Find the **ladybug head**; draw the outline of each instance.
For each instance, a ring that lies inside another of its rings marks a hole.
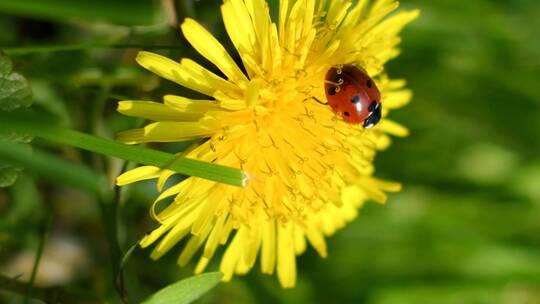
[[[364,120],[364,124],[363,125],[365,129],[370,128],[376,125],[380,120],[382,116],[381,111],[382,107],[381,103],[378,103],[374,102],[372,103],[371,103],[368,109],[370,112],[369,116]]]

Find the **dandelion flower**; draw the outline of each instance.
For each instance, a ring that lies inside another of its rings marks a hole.
[[[136,59],[140,65],[161,77],[208,96],[205,100],[195,100],[181,96],[165,95],[162,103],[150,101],[122,101],[117,108],[121,113],[154,121],[143,128],[120,132],[119,139],[127,143],[168,142],[201,139],[200,143],[185,153],[186,157],[243,169],[251,177],[245,188],[240,188],[194,177],[190,177],[163,191],[164,182],[174,173],[170,170],[147,166],[137,168],[118,176],[117,185],[123,185],[140,180],[156,178],[160,194],[151,210],[160,226],[140,241],[142,248],[157,242],[150,257],[158,259],[184,238],[188,240],[177,260],[182,267],[195,257],[199,260],[194,271],[203,272],[221,244],[225,246],[219,267],[227,282],[235,274],[245,274],[253,267],[259,256],[261,272],[268,274],[276,273],[282,287],[294,287],[296,279],[296,256],[301,255],[309,243],[323,258],[328,254],[325,239],[357,216],[358,209],[369,199],[384,204],[387,191],[398,191],[401,185],[373,178],[374,168],[372,162],[377,151],[390,145],[390,135],[407,136],[406,128],[386,118],[388,111],[405,105],[411,97],[402,80],[390,80],[384,72],[384,63],[398,55],[399,33],[405,25],[417,17],[418,11],[394,12],[399,3],[389,0],[364,1],[326,0],[281,0],[279,6],[279,21],[272,22],[267,3],[262,0],[225,0],[221,7],[225,28],[239,55],[242,66],[236,63],[220,42],[201,25],[192,19],[186,19],[180,28],[192,47],[219,69],[224,76],[219,76],[187,57],[178,62],[154,53],[141,51]],[[352,64],[365,70],[374,80],[382,95],[383,110],[381,123],[370,129],[344,122],[326,104],[324,88],[325,75],[330,68],[345,64]],[[175,199],[160,211],[155,213],[154,205],[170,196]]]

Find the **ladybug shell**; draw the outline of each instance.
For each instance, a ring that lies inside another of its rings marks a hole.
[[[353,124],[358,124],[363,123],[366,128],[373,126],[380,120],[381,112],[381,95],[379,90],[372,79],[362,70],[352,65],[343,65],[341,68],[333,67],[326,73],[325,91],[328,104],[334,112],[338,113],[344,121]]]

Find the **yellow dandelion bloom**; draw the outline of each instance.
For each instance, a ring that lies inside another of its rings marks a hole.
[[[182,239],[188,240],[177,261],[182,267],[198,254],[197,273],[203,272],[221,244],[225,246],[219,269],[229,281],[234,274],[245,274],[254,266],[258,255],[262,272],[268,274],[276,272],[282,287],[294,287],[296,279],[296,257],[304,252],[308,243],[324,258],[327,254],[325,239],[357,216],[357,211],[368,199],[384,204],[387,191],[398,191],[401,185],[374,178],[373,159],[377,151],[385,148],[391,143],[388,135],[405,136],[408,132],[406,128],[386,118],[388,111],[405,105],[411,97],[402,80],[390,80],[384,72],[384,63],[398,55],[399,33],[405,25],[418,16],[418,11],[394,12],[399,3],[391,0],[361,1],[331,0],[280,0],[278,23],[271,20],[267,3],[263,0],[225,0],[221,7],[225,27],[241,59],[243,67],[239,66],[218,40],[196,21],[187,18],[180,27],[188,42],[226,76],[220,77],[187,57],[178,62],[154,53],[140,51],[136,61],[143,67],[164,78],[208,96],[204,101],[166,94],[162,102],[144,101],[121,101],[118,108],[121,113],[154,121],[143,128],[121,132],[118,138],[126,143],[171,142],[200,138],[206,139],[185,153],[187,157],[242,169],[251,176],[245,188],[241,188],[191,177],[163,191],[163,184],[174,172],[145,165],[118,176],[117,185],[123,185],[140,180],[156,178],[160,194],[154,204],[174,195],[174,201],[158,212],[151,211],[160,226],[141,240],[141,246],[146,247],[158,242],[150,256],[157,260]],[[368,129],[344,122],[327,105],[316,102],[326,100],[324,91],[325,75],[329,69],[344,64],[352,64],[362,68],[373,78],[382,95],[383,119],[374,128]]]

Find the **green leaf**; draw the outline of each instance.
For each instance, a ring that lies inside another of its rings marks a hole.
[[[170,285],[158,291],[143,302],[143,304],[166,304],[164,303],[184,304],[191,303],[200,297],[218,284],[222,278],[222,274],[218,272],[208,273],[197,275]]]
[[[0,11],[7,13],[49,19],[62,22],[69,21],[76,19],[84,19],[92,21],[105,21],[128,25],[148,25],[155,24],[164,19],[162,10],[157,0],[143,1],[117,0],[113,1],[103,0],[86,1],[82,0],[50,0],[26,1],[0,0]]]
[[[31,97],[32,93],[27,81],[23,76],[12,71],[13,67],[11,60],[0,51],[0,111],[10,111],[21,108],[25,108],[31,105],[32,101]],[[0,158],[0,187],[8,187],[15,183],[18,175],[22,168],[9,164]],[[17,144],[30,142],[32,138],[27,135],[9,131],[9,130],[0,129],[0,144]],[[28,144],[27,149],[31,148]]]
[[[9,113],[9,115],[0,112],[0,129],[16,132],[26,133],[43,138],[56,143],[72,146],[86,150],[127,160],[136,162],[140,164],[155,166],[172,170],[185,175],[193,176],[207,179],[236,186],[245,186],[249,175],[238,169],[187,158],[172,154],[138,146],[133,146],[68,129],[58,127],[53,123],[34,113],[26,112]]]
[[[32,102],[31,95],[31,90],[25,78],[20,74],[12,72],[12,64],[9,58],[0,52],[0,110],[7,111],[11,111],[20,108],[30,106]]]
[[[11,167],[0,168],[0,187],[8,187],[14,184],[17,179],[18,174],[20,171],[20,169],[13,167],[9,166]]]
[[[7,159],[0,157],[0,188],[10,187],[16,182],[19,174],[23,168],[18,165],[14,164]],[[19,145],[23,149],[30,150],[32,146],[23,144],[24,142],[24,138],[13,133],[8,134],[4,135],[0,132],[0,145]],[[4,138],[9,138],[12,140],[7,140]]]

